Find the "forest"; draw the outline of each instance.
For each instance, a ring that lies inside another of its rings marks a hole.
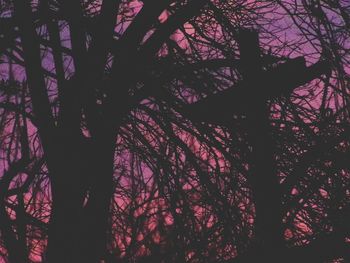
[[[288,263],[331,263],[350,262],[350,2],[345,0],[35,0],[0,0],[0,263]]]

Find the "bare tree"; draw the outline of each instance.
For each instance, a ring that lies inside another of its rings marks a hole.
[[[0,184],[0,208],[1,256],[8,262],[197,262],[323,262],[340,259],[347,260],[349,229],[344,222],[349,218],[349,135],[349,7],[345,1],[220,1],[199,0],[157,1],[91,0],[78,1],[46,0],[35,1],[9,0],[0,2],[0,59],[1,86],[0,153],[2,169]]]

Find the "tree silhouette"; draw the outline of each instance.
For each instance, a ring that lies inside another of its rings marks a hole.
[[[193,0],[165,1],[86,0],[80,1],[45,0],[0,0],[0,113],[0,158],[2,171],[0,177],[0,256],[7,262],[305,262],[336,262],[349,260],[349,156],[349,7],[345,1],[249,1]]]

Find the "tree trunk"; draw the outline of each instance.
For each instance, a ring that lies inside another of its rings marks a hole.
[[[91,170],[91,179],[87,203],[84,209],[84,214],[86,218],[83,225],[84,226],[83,239],[86,259],[83,261],[93,263],[97,262],[106,254],[107,248],[108,221],[109,217],[110,205],[113,195],[113,177],[114,155],[114,148],[115,146],[113,137],[110,139],[101,139],[92,147],[95,165]]]
[[[49,236],[47,256],[49,262],[97,262],[104,255],[106,244],[106,236],[108,224],[108,218],[109,206],[112,195],[113,162],[114,144],[112,139],[97,140],[92,142],[84,141],[79,143],[66,138],[62,139],[53,166],[49,167],[51,178],[51,185],[53,201],[52,212],[49,229]]]
[[[61,140],[61,145],[57,145],[58,150],[55,154],[55,159],[48,166],[51,180],[52,200],[52,211],[50,220],[49,231],[48,249],[47,254],[49,262],[77,262],[79,241],[80,229],[80,222],[82,219],[82,206],[86,190],[84,174],[86,170],[84,167],[84,157],[78,154],[77,146],[73,144],[69,145],[69,142]]]

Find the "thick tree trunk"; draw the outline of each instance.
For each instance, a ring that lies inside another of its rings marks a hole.
[[[49,236],[47,256],[48,262],[52,263],[61,262],[98,262],[102,257],[106,247],[106,236],[108,224],[109,206],[112,197],[113,159],[114,145],[113,140],[99,140],[92,143],[90,142],[76,143],[72,140],[65,138],[64,143],[62,140],[53,167],[49,167],[52,180],[51,184],[53,201],[52,211],[49,229]]]
[[[48,249],[47,254],[49,262],[75,262],[77,256],[79,243],[80,222],[82,219],[82,208],[84,197],[86,190],[86,184],[84,176],[85,171],[84,166],[84,156],[78,154],[79,150],[75,144],[69,145],[68,141],[61,140],[57,145],[57,151],[54,158],[48,166],[51,180],[52,200],[53,200],[49,231]]]
[[[114,149],[115,145],[113,139],[104,139],[98,140],[93,149],[95,166],[91,170],[91,178],[89,190],[89,194],[86,205],[84,208],[84,213],[85,219],[83,225],[84,228],[82,238],[83,238],[85,254],[86,257],[84,262],[91,263],[97,262],[106,254],[107,248],[107,235],[108,233],[110,204],[113,196],[113,181]]]

